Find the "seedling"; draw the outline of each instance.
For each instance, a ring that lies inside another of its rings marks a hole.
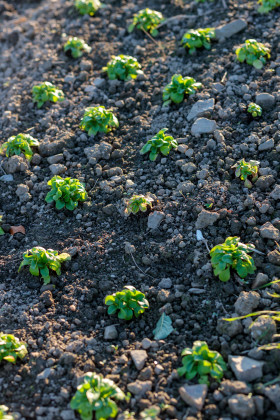
[[[101,6],[101,2],[98,0],[75,0],[75,7],[79,12],[82,15],[86,15],[94,16],[94,15],[96,12]]]
[[[6,142],[1,145],[0,149],[0,153],[3,153],[5,151],[6,156],[9,157],[15,155],[20,155],[22,152],[29,161],[32,158],[33,154],[31,147],[33,146],[37,146],[39,145],[39,141],[31,136],[27,134],[19,134],[16,136],[11,136]]]
[[[1,226],[3,217],[4,216],[0,215],[0,236],[4,235],[5,233],[2,227]]]
[[[236,49],[236,55],[238,61],[242,62],[246,61],[247,64],[252,65],[257,69],[261,69],[266,63],[266,58],[269,59],[270,57],[270,50],[262,43],[258,42],[254,39],[248,39],[241,46]]]
[[[252,161],[246,162],[243,158],[234,165],[233,168],[235,168],[235,175],[236,177],[240,177],[241,180],[245,181],[244,184],[246,188],[252,188],[253,184],[258,178],[258,173],[259,163],[261,162],[250,160]],[[251,181],[247,178],[250,177]]]
[[[65,207],[67,209],[73,211],[78,205],[79,201],[85,201],[88,197],[88,195],[83,184],[77,179],[67,178],[64,179],[59,176],[55,176],[47,183],[51,188],[46,197],[45,200],[48,204],[55,200],[57,210],[59,210]]]
[[[64,99],[64,95],[63,91],[55,87],[52,83],[48,82],[45,82],[40,85],[37,85],[33,86],[32,91],[32,98],[34,103],[37,103],[37,107],[40,108],[44,105],[45,102],[49,101],[54,103],[63,101]]]
[[[93,412],[95,412],[95,419],[100,420],[104,420],[110,417],[115,418],[118,412],[117,404],[113,400],[113,399],[121,401],[124,400],[129,401],[130,395],[126,395],[113,381],[102,377],[102,376],[92,372],[87,372],[83,379],[83,383],[77,387],[77,391],[71,401],[70,406],[72,410],[77,410],[80,415],[82,420],[91,420],[93,416]]]
[[[191,95],[195,93],[197,89],[201,88],[202,84],[198,82],[194,79],[190,77],[183,78],[180,74],[173,75],[170,83],[166,85],[163,91],[163,96],[164,106],[166,106],[173,102],[177,104],[181,103],[183,101],[185,94]]]
[[[188,49],[190,54],[194,54],[195,53],[197,48],[202,48],[202,47],[208,50],[212,49],[211,48],[211,39],[215,38],[215,28],[206,28],[204,29],[190,30],[183,36],[182,41],[181,41],[184,47]]]
[[[239,237],[228,237],[224,243],[217,245],[211,249],[210,253],[212,266],[213,267],[215,276],[218,276],[221,281],[226,282],[230,279],[230,270],[231,268],[237,271],[237,274],[243,279],[249,274],[253,274],[256,269],[253,258],[247,254],[251,252],[255,249],[254,244],[245,244],[241,243]]]
[[[262,114],[262,110],[261,106],[260,106],[255,103],[251,102],[248,107],[247,111],[253,116],[251,117],[257,118],[255,117],[260,117]]]
[[[165,132],[169,129],[165,128],[164,128],[158,132],[152,139],[148,140],[146,144],[144,145],[140,151],[140,154],[145,154],[149,152],[149,158],[151,161],[155,161],[159,153],[160,153],[165,156],[167,156],[172,148],[177,148],[178,146],[178,142],[171,136],[165,135]]]
[[[158,32],[157,27],[165,20],[163,16],[160,12],[159,12],[148,8],[140,10],[137,14],[134,15],[133,23],[129,26],[128,31],[131,32],[136,28],[145,31],[143,32],[148,32],[153,36],[157,36]]]
[[[208,345],[205,341],[195,341],[192,348],[185,348],[180,355],[184,356],[182,360],[183,366],[176,370],[180,376],[185,376],[186,379],[190,380],[198,376],[198,382],[201,384],[205,384],[209,385],[209,381],[208,379],[209,375],[216,381],[220,382],[227,368],[226,364],[221,354],[216,351],[209,350]]]
[[[139,74],[144,74],[141,70],[141,66],[135,58],[130,56],[124,55],[117,56],[112,56],[112,59],[108,62],[107,66],[102,69],[107,72],[108,77],[110,80],[119,79],[125,81],[132,79],[136,79]]]
[[[15,364],[17,359],[17,358],[22,359],[26,356],[27,352],[27,347],[25,343],[24,342],[20,342],[18,338],[11,334],[6,334],[0,333],[0,363],[3,359],[4,360],[13,364]]]
[[[148,420],[157,420],[161,410],[160,411],[160,407],[156,406],[152,406],[142,411],[140,414],[141,419]]]
[[[1,405],[0,408],[0,420],[14,420],[14,416],[10,414],[8,414],[8,412],[9,410],[7,406],[3,405]]]
[[[117,292],[112,295],[107,295],[105,299],[105,303],[108,307],[108,314],[110,315],[114,314],[118,311],[118,319],[131,320],[134,314],[137,319],[140,314],[144,313],[147,308],[149,308],[149,303],[144,294],[136,289],[132,286],[125,286],[121,292]]]
[[[106,110],[104,106],[100,106],[96,107],[90,107],[85,110],[83,118],[81,119],[80,128],[88,132],[89,135],[93,136],[100,132],[107,133],[112,130],[112,128],[118,127],[119,125],[118,119],[114,115],[110,110]]]
[[[88,52],[92,51],[90,46],[86,44],[84,40],[76,37],[72,37],[68,39],[68,40],[64,45],[64,51],[66,54],[70,54],[73,58],[78,58],[82,56],[84,52],[90,53]]]
[[[258,2],[261,6],[258,8],[258,12],[261,13],[268,13],[272,10],[280,6],[280,0],[258,0]]]
[[[131,213],[136,214],[140,211],[145,213],[148,209],[148,207],[152,207],[153,200],[151,197],[147,197],[143,195],[133,195],[127,202],[126,208],[125,211],[126,215],[130,215]]]
[[[71,256],[67,253],[63,253],[59,254],[58,251],[50,249],[45,249],[39,246],[29,249],[23,253],[23,260],[20,265],[18,271],[19,272],[23,266],[29,266],[29,270],[32,275],[36,276],[40,276],[44,279],[44,284],[50,284],[50,277],[49,270],[55,271],[57,275],[61,275],[61,263],[66,261],[71,260]]]

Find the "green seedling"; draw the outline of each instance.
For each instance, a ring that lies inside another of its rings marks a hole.
[[[15,155],[20,155],[22,152],[29,161],[32,158],[33,154],[31,147],[33,146],[35,147],[39,146],[39,141],[31,136],[27,134],[22,134],[22,133],[15,136],[11,136],[6,142],[1,145],[0,149],[0,153],[6,152],[5,153],[7,157],[9,157]]]
[[[148,420],[157,420],[161,410],[160,407],[156,406],[152,406],[142,411],[140,414],[141,419]]]
[[[102,5],[100,1],[98,0],[75,0],[75,7],[79,12],[82,15],[87,15],[94,16],[96,12]]]
[[[260,117],[262,114],[262,110],[261,106],[260,106],[255,103],[251,102],[248,107],[247,111],[253,116],[251,117],[257,118],[255,117]]]
[[[57,210],[65,208],[72,211],[78,206],[79,201],[85,201],[88,197],[88,195],[83,184],[77,179],[67,178],[64,179],[59,176],[55,176],[47,183],[51,188],[46,197],[45,200],[48,204],[55,200]]]
[[[280,0],[258,0],[258,2],[260,5],[259,9],[258,7],[258,12],[264,14],[268,13],[272,10],[278,7],[280,7]]]
[[[235,164],[232,168],[235,169],[235,176],[240,178],[244,182],[244,186],[247,188],[252,188],[253,184],[258,178],[258,171],[260,162],[251,160],[252,161],[246,162],[243,158]],[[250,177],[251,181],[247,178]]]
[[[117,404],[113,400],[113,399],[121,401],[124,400],[129,401],[130,395],[126,395],[113,381],[102,377],[101,375],[97,375],[96,373],[88,372],[83,378],[83,383],[77,387],[77,390],[74,396],[71,400],[70,406],[72,410],[77,410],[80,415],[82,420],[92,420],[94,412],[95,414],[95,420],[105,420],[108,418],[115,418],[118,412]]]
[[[204,48],[208,50],[212,49],[211,48],[211,39],[215,38],[215,28],[206,28],[204,29],[190,30],[183,36],[182,41],[181,41],[184,47],[188,49],[190,54],[194,54],[195,53],[197,48]]]
[[[118,319],[131,320],[134,314],[137,319],[140,314],[144,313],[147,308],[149,308],[149,303],[145,296],[145,294],[137,290],[132,286],[126,286],[121,292],[117,292],[112,295],[107,295],[105,299],[105,303],[108,307],[108,314],[110,315],[114,314],[118,311]]]
[[[125,81],[133,79],[136,79],[139,74],[144,74],[141,70],[141,66],[135,58],[130,56],[124,55],[120,55],[118,56],[112,56],[112,59],[108,62],[106,67],[103,67],[103,71],[106,71],[109,79],[112,80],[119,79]]]
[[[29,266],[29,270],[32,275],[36,276],[40,276],[44,279],[44,284],[50,284],[50,270],[55,271],[57,275],[61,275],[61,264],[66,261],[71,260],[71,256],[67,253],[63,253],[59,254],[57,250],[47,249],[47,250],[39,246],[29,249],[23,253],[23,260],[19,266],[18,273],[22,268],[24,266]]]
[[[149,158],[151,161],[155,161],[157,157],[160,153],[165,156],[167,156],[171,150],[173,148],[177,148],[178,146],[178,142],[171,136],[165,135],[165,133],[168,129],[167,128],[163,128],[151,139],[147,141],[147,142],[142,148],[140,151],[140,154],[144,154],[149,153]]]
[[[202,87],[202,84],[198,82],[194,79],[190,77],[183,78],[180,74],[173,75],[170,83],[166,85],[163,91],[163,96],[164,106],[166,106],[173,102],[177,104],[181,103],[184,99],[185,95],[190,95],[195,94],[198,89]]]
[[[216,381],[220,382],[227,368],[226,364],[221,355],[217,351],[209,350],[207,343],[204,341],[195,341],[192,348],[185,348],[180,355],[184,356],[182,360],[183,366],[176,370],[180,376],[185,376],[186,379],[191,380],[197,376],[198,376],[198,382],[201,384],[205,384],[209,385],[209,381],[208,379],[209,375]]]
[[[258,42],[254,39],[248,39],[241,46],[236,49],[237,60],[243,63],[245,61],[247,64],[252,65],[257,69],[261,69],[266,63],[266,58],[269,59],[270,57],[270,50],[262,43]]]
[[[20,342],[18,338],[11,334],[6,334],[0,333],[0,363],[3,359],[4,360],[13,364],[15,364],[17,359],[17,358],[22,359],[26,356],[27,352],[27,347],[25,343],[24,342]]]
[[[2,227],[1,227],[3,216],[4,215],[0,215],[0,236],[4,235],[5,233]]]
[[[100,132],[107,133],[113,129],[119,127],[119,123],[118,120],[110,110],[106,110],[104,106],[100,106],[96,107],[90,107],[85,110],[83,118],[81,119],[80,128],[88,132],[89,135],[93,136]]]
[[[56,88],[52,83],[48,82],[44,82],[40,85],[37,85],[33,86],[32,91],[32,98],[34,103],[37,103],[37,107],[40,108],[44,105],[44,103],[48,101],[53,103],[60,102],[64,100],[64,94],[62,90]]]
[[[84,40],[76,37],[70,37],[66,43],[64,45],[64,51],[66,54],[70,54],[73,58],[78,58],[82,56],[84,52],[90,53],[88,52],[92,51],[90,46],[86,44]]]
[[[8,414],[9,409],[8,407],[4,405],[0,405],[0,420],[15,420],[14,416],[10,414]]]
[[[152,207],[153,200],[151,197],[147,197],[143,195],[133,195],[127,202],[125,212],[126,215],[130,215],[131,213],[135,215],[136,214],[140,211],[145,213],[148,209],[148,207]]]
[[[238,275],[243,279],[249,274],[253,274],[256,269],[253,258],[247,254],[251,252],[255,249],[254,244],[245,244],[241,243],[239,237],[228,237],[224,243],[217,245],[211,249],[210,253],[212,266],[213,267],[215,276],[218,276],[221,281],[226,282],[230,279],[230,269],[236,270]]]
[[[145,32],[149,32],[152,36],[156,36],[158,35],[158,31],[157,29],[160,24],[165,20],[163,16],[160,12],[147,8],[142,10],[141,10],[136,14],[134,16],[133,23],[129,26],[128,31],[131,32],[136,28],[141,30]]]

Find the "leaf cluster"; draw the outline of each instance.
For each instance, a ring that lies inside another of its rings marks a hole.
[[[194,29],[190,30],[186,33],[184,35],[181,41],[184,47],[189,49],[189,53],[191,54],[195,53],[196,49],[204,47],[205,49],[210,50],[211,48],[211,39],[215,38],[215,28],[205,28],[203,29],[198,29],[194,30]]]
[[[236,55],[238,61],[242,62],[246,61],[247,64],[252,65],[257,69],[261,69],[266,63],[266,58],[269,59],[270,57],[270,50],[262,43],[258,42],[254,39],[247,39],[245,43],[236,49]]]
[[[255,249],[254,244],[245,244],[241,243],[239,237],[228,237],[224,243],[217,245],[211,249],[210,253],[212,266],[214,270],[214,274],[219,277],[220,281],[227,282],[230,278],[230,268],[236,270],[239,277],[244,278],[249,274],[253,274],[256,269],[253,258],[247,254],[251,252]]]
[[[37,103],[37,108],[41,108],[45,102],[49,101],[54,103],[63,101],[64,99],[64,95],[63,91],[55,87],[52,83],[48,82],[43,82],[42,84],[33,86],[32,91],[32,98],[34,103]]]
[[[155,161],[159,153],[164,154],[162,155],[167,156],[172,148],[177,148],[178,144],[176,140],[171,136],[165,135],[165,133],[168,129],[167,128],[163,128],[151,139],[147,141],[147,142],[142,148],[140,151],[140,154],[144,154],[149,153],[149,158],[151,161]]]
[[[145,311],[149,307],[149,303],[145,296],[145,294],[137,290],[132,286],[125,286],[121,292],[117,292],[112,295],[107,295],[105,299],[105,303],[108,307],[108,315],[114,314],[118,311],[118,318],[120,319],[131,320],[134,314],[136,318]]]
[[[151,197],[147,197],[143,195],[133,195],[127,202],[125,213],[128,215],[132,214],[130,213],[136,214],[140,211],[142,212],[146,212],[148,207],[152,207],[153,200]]]
[[[84,375],[83,383],[77,387],[77,391],[71,401],[70,406],[72,410],[77,410],[80,415],[82,420],[91,420],[94,412],[95,412],[95,420],[105,420],[110,417],[112,418],[116,417],[118,410],[117,404],[112,400],[125,400],[129,401],[129,395],[126,396],[124,392],[111,380],[105,378],[95,373],[89,372]]]
[[[64,45],[64,52],[69,53],[70,53],[73,58],[78,58],[82,56],[84,51],[88,53],[91,51],[91,47],[89,47],[84,40],[76,37],[70,37]]]
[[[190,380],[198,376],[198,382],[201,384],[209,384],[208,375],[217,381],[221,380],[227,367],[225,362],[221,354],[216,351],[209,350],[208,345],[205,341],[195,341],[192,348],[186,348],[182,351],[181,355],[183,356],[182,363],[184,365],[177,370],[179,375],[181,376],[185,375],[186,379]]]
[[[50,203],[55,200],[57,210],[59,210],[65,207],[67,209],[73,211],[78,205],[78,201],[85,201],[88,197],[88,195],[83,184],[77,179],[73,179],[69,177],[64,179],[59,176],[54,176],[50,181],[49,179],[48,184],[51,188],[51,191],[49,191],[45,199],[46,203]]]
[[[67,253],[63,253],[59,254],[57,250],[47,249],[47,250],[42,247],[37,246],[30,249],[23,253],[23,260],[19,266],[18,273],[22,268],[24,266],[29,266],[29,270],[32,275],[37,276],[41,275],[44,281],[44,285],[50,283],[50,277],[49,270],[55,271],[57,275],[61,275],[61,264],[65,261],[71,260],[71,256]]]
[[[4,152],[5,151],[6,152],[6,156],[9,157],[15,155],[20,155],[22,152],[29,161],[32,158],[33,154],[31,147],[32,146],[37,146],[39,145],[39,141],[31,136],[27,134],[23,134],[21,133],[15,136],[11,136],[6,142],[1,145],[0,149],[0,153]]]
[[[14,420],[14,416],[10,414],[8,414],[9,409],[8,407],[4,405],[0,405],[0,420]]]
[[[163,96],[164,106],[168,105],[172,102],[178,104],[182,102],[184,98],[185,94],[191,95],[195,93],[197,89],[201,88],[202,84],[198,82],[194,79],[190,77],[182,77],[181,73],[173,75],[170,83],[166,85],[163,91]]]
[[[112,128],[118,127],[119,125],[118,119],[114,115],[111,111],[107,110],[104,106],[99,106],[95,107],[90,107],[85,110],[83,118],[81,119],[80,128],[88,132],[89,135],[93,136],[100,132],[107,133],[112,130]]]
[[[262,115],[262,110],[261,106],[260,106],[255,103],[251,102],[248,107],[247,111],[255,118],[256,117],[258,117]]]
[[[5,233],[2,227],[0,225],[0,232],[0,236],[4,235]],[[1,225],[3,217],[3,215],[0,215],[0,224]]]
[[[101,2],[98,0],[75,0],[75,7],[79,12],[82,15],[86,15],[94,16],[94,15],[96,12],[101,6]]]
[[[161,410],[160,407],[156,406],[149,406],[151,407],[147,408],[140,413],[140,415],[141,419],[148,420],[154,420],[158,419],[158,415],[159,415]]]
[[[136,14],[135,14],[133,19],[133,23],[129,26],[128,31],[131,32],[136,28],[150,33],[153,36],[157,36],[158,32],[157,28],[161,22],[162,23],[165,20],[163,16],[160,12],[147,8],[141,10]]]
[[[136,79],[139,74],[144,74],[141,70],[141,66],[135,58],[131,56],[123,55],[117,56],[112,56],[111,60],[108,62],[106,67],[103,67],[103,70],[107,72],[108,78],[111,80],[119,79],[125,81],[133,79]]]
[[[258,12],[263,14],[264,13],[268,13],[272,10],[278,7],[280,7],[280,0],[258,0],[258,2],[260,5],[259,9],[258,7]]]
[[[233,168],[235,168],[235,176],[246,182],[244,184],[246,188],[252,188],[252,182],[255,182],[258,178],[258,173],[259,163],[261,162],[251,160],[247,163],[243,158],[234,165]],[[251,180],[251,181],[247,178],[249,177],[253,178]]]
[[[13,364],[15,364],[17,359],[17,358],[22,359],[26,356],[27,352],[27,347],[25,343],[24,342],[20,342],[18,338],[11,334],[6,334],[0,333],[0,363],[3,359],[4,360]]]

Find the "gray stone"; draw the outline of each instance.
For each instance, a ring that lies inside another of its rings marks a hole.
[[[275,265],[280,265],[280,255],[279,251],[275,249],[275,250],[272,251],[267,254],[269,262]]]
[[[247,27],[247,23],[246,21],[242,19],[238,19],[238,20],[233,21],[220,27],[216,28],[215,35],[218,40],[231,37],[236,34],[243,30]]]
[[[106,142],[101,142],[100,144],[96,144],[90,147],[84,148],[84,152],[88,159],[92,159],[92,158],[97,160],[102,159],[109,160],[112,149],[112,145]]]
[[[252,339],[262,344],[271,342],[272,340],[272,336],[277,333],[276,332],[277,328],[276,323],[270,316],[264,315],[259,317],[251,324],[250,328],[251,334]],[[279,397],[280,399],[280,394]]]
[[[22,202],[26,202],[30,200],[32,198],[30,194],[29,193],[29,189],[27,185],[23,184],[19,184],[16,191],[16,194],[19,198],[21,203]]]
[[[220,319],[218,319],[217,327],[217,331],[221,334],[224,334],[230,336],[228,337],[233,337],[243,332],[242,324],[240,320],[236,320],[231,322],[223,320],[221,317]],[[236,317],[238,315],[236,314],[232,314],[232,317]]]
[[[133,350],[129,353],[131,353],[131,356],[137,370],[142,370],[144,366],[148,356],[146,351],[144,350]]]
[[[20,156],[11,156],[11,157],[3,162],[3,167],[6,173],[7,172],[8,174],[12,174],[16,172],[25,171],[28,167],[26,163],[22,157]],[[25,169],[24,170],[23,164],[25,165]]]
[[[275,98],[273,95],[266,93],[261,93],[256,95],[256,103],[265,109],[269,109],[272,108],[275,103]]]
[[[181,170],[185,173],[191,174],[191,173],[195,172],[197,168],[195,164],[192,162],[187,162],[187,163],[181,166]]]
[[[118,337],[118,333],[116,327],[114,325],[110,325],[105,327],[104,336],[105,340],[113,340],[117,338]]]
[[[65,141],[63,140],[56,140],[58,141],[50,142],[40,142],[39,146],[38,147],[40,155],[44,157],[47,157],[61,153],[66,145]]]
[[[154,212],[149,214],[148,219],[148,228],[153,230],[159,227],[160,224],[163,220],[165,216],[165,215],[163,212],[155,211]]]
[[[75,412],[72,410],[64,410],[60,412],[60,417],[61,415],[62,420],[74,420],[76,419]]]
[[[152,344],[152,341],[148,338],[144,338],[141,343],[143,349],[146,350],[150,348]]]
[[[278,411],[280,411],[280,385],[278,384],[267,387],[264,388],[264,393],[269,399],[271,401],[275,404]]]
[[[264,176],[260,176],[256,182],[255,185],[263,191],[267,191],[269,188],[275,181],[274,177],[271,175],[262,175]]]
[[[258,307],[260,299],[260,295],[257,292],[253,291],[248,292],[242,291],[239,296],[234,306],[236,311],[239,315],[246,315],[250,314],[253,310],[254,309]]]
[[[152,381],[144,381],[136,380],[136,381],[129,384],[127,386],[128,391],[137,396],[142,396],[147,392],[151,391],[152,387]]]
[[[252,289],[256,289],[262,286],[267,283],[268,283],[268,275],[267,275],[263,273],[258,273],[255,280],[254,281],[252,287]]]
[[[42,157],[37,153],[36,153],[32,156],[31,163],[34,165],[39,165],[41,163]]]
[[[253,416],[255,413],[255,407],[253,398],[249,396],[241,394],[236,394],[229,398],[228,402],[229,408],[232,414],[238,415],[240,417],[245,419],[246,418]]]
[[[211,212],[206,210],[202,210],[199,214],[196,223],[196,229],[202,229],[212,225],[220,218],[219,213],[215,212]]]
[[[106,82],[105,79],[100,78],[96,78],[93,83],[97,88],[100,88],[104,86]]]
[[[260,230],[260,234],[262,238],[276,240],[277,242],[280,238],[280,234],[279,230],[275,227],[269,222],[266,222],[265,224],[261,226]]]
[[[254,360],[245,356],[232,356],[230,355],[228,359],[229,366],[230,366],[238,380],[247,382],[251,382],[257,379],[259,379],[263,376],[262,370],[264,362]]]
[[[62,161],[64,158],[64,157],[62,153],[60,154],[54,155],[47,158],[47,160],[50,165],[52,164],[56,164]]]
[[[159,282],[158,286],[161,288],[166,289],[170,289],[172,286],[172,280],[169,278],[164,278]]]
[[[0,178],[0,181],[5,182],[12,182],[13,180],[13,176],[10,174],[6,175],[2,175]]]
[[[264,414],[264,397],[259,395],[255,395],[254,397],[253,395],[253,399],[256,410],[256,415],[261,416]]]
[[[39,374],[37,376],[36,381],[47,379],[54,371],[55,370],[51,368],[47,368]]]
[[[217,126],[216,121],[207,119],[208,118],[198,118],[194,123],[191,128],[191,134],[194,136],[199,136],[202,134],[208,134],[213,133],[216,129]]]
[[[280,198],[280,185],[279,184],[275,185],[275,186],[273,190],[270,194],[270,198],[271,197],[275,200],[279,200]]]
[[[244,382],[242,381],[227,380],[223,380],[220,386],[219,390],[226,396],[234,394],[248,394],[252,391],[251,387]]]
[[[181,397],[185,403],[186,403],[192,407],[194,407],[200,411],[203,407],[208,390],[208,386],[204,384],[194,385],[187,385],[187,384],[179,388],[179,392]]]
[[[65,173],[67,171],[67,167],[61,164],[53,164],[49,166],[49,168],[53,175],[59,175]]]
[[[261,151],[265,151],[273,149],[274,145],[274,139],[269,139],[259,145],[258,150]]]
[[[190,121],[195,118],[204,116],[210,112],[212,112],[214,108],[214,100],[212,97],[211,99],[205,100],[200,100],[195,103],[192,107],[187,117],[187,120]]]
[[[182,182],[177,185],[177,189],[178,191],[182,191],[184,193],[189,193],[193,191],[195,187],[195,185],[190,181],[186,181]]]

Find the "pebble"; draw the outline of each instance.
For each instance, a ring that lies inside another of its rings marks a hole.
[[[242,19],[238,19],[231,22],[217,28],[216,27],[215,36],[218,40],[221,40],[225,38],[229,38],[243,30],[247,27],[247,22]]]
[[[195,103],[192,107],[187,117],[187,120],[190,121],[195,118],[204,116],[214,110],[214,100],[212,97],[211,99],[205,100],[200,100]]]
[[[49,166],[49,168],[53,175],[59,175],[65,173],[67,171],[67,167],[61,164],[53,164]]]
[[[268,109],[272,108],[275,103],[275,98],[273,95],[266,93],[260,93],[256,95],[256,103],[262,107],[264,109]]]
[[[262,377],[262,370],[264,362],[259,361],[249,358],[245,356],[232,356],[230,355],[228,359],[229,366],[230,366],[238,380],[246,382],[251,382]]]
[[[219,213],[215,212],[211,212],[206,210],[202,210],[199,214],[196,223],[196,229],[202,229],[212,225],[218,220],[220,216]]]
[[[260,151],[264,151],[271,150],[274,146],[274,139],[270,139],[268,140],[267,140],[259,145],[258,150]]]
[[[137,380],[134,382],[132,382],[127,385],[127,387],[128,391],[137,396],[141,395],[142,397],[146,392],[151,391],[152,387],[152,381],[143,381]]]
[[[187,384],[179,388],[179,391],[180,395],[184,402],[200,411],[203,407],[208,390],[208,386],[204,384],[194,385],[187,385]]]
[[[154,211],[154,212],[149,214],[148,219],[148,228],[152,230],[156,229],[158,228],[160,224],[163,220],[165,216],[166,215],[162,212],[158,211]]]
[[[113,340],[117,338],[118,337],[118,333],[116,327],[114,325],[110,325],[105,327],[104,336],[105,340]]]
[[[232,414],[238,415],[241,418],[245,418],[243,419],[253,416],[255,413],[255,407],[253,398],[249,396],[241,394],[236,394],[232,396],[231,396],[228,401],[229,408]]]
[[[199,136],[202,134],[208,134],[212,133],[216,130],[217,126],[216,121],[207,119],[208,118],[198,118],[194,123],[191,128],[191,134],[194,136]]]
[[[236,312],[240,315],[247,315],[252,312],[253,312],[254,309],[258,307],[259,303],[260,297],[259,293],[252,291],[248,292],[242,291],[234,305],[235,309]]]
[[[172,280],[169,278],[164,278],[159,282],[158,286],[161,288],[166,289],[170,289],[172,286]]]
[[[144,350],[132,350],[130,353],[135,366],[137,369],[138,370],[142,370],[148,357],[147,352]]]
[[[251,336],[254,341],[262,344],[271,342],[273,335],[277,333],[276,332],[277,328],[276,323],[270,316],[262,315],[264,316],[259,316],[252,324],[250,327]]]
[[[152,343],[152,341],[148,338],[144,338],[141,343],[142,348],[145,350],[149,349],[151,347]]]

